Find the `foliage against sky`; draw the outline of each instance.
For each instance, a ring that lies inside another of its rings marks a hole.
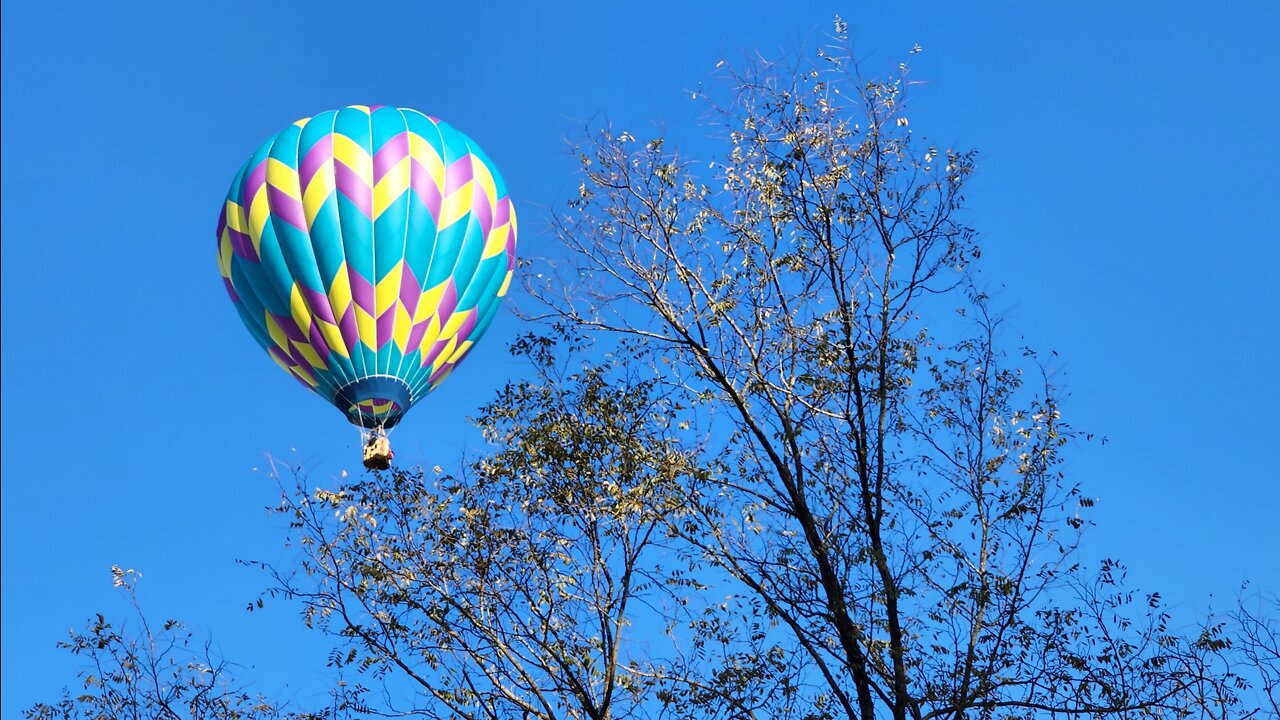
[[[354,466],[355,440],[339,418],[283,379],[246,339],[217,282],[211,239],[218,201],[243,154],[284,122],[354,101],[377,100],[437,111],[483,143],[530,207],[551,207],[574,189],[559,137],[602,113],[631,127],[687,127],[695,114],[687,95],[722,57],[747,49],[782,53],[821,36],[835,11],[848,17],[858,49],[887,70],[916,42],[926,49],[914,62],[913,125],[981,150],[982,164],[970,194],[973,223],[982,231],[994,298],[1035,346],[1060,351],[1074,422],[1111,440],[1078,453],[1072,467],[1102,501],[1085,551],[1124,556],[1144,581],[1197,608],[1211,590],[1228,595],[1245,576],[1274,589],[1277,495],[1266,409],[1276,403],[1276,263],[1275,144],[1266,141],[1277,106],[1274,6],[1252,2],[1223,11],[1188,3],[1145,8],[1097,3],[1062,8],[976,9],[924,3],[851,8],[815,3],[780,18],[772,5],[643,13],[622,5],[553,15],[515,4],[469,10],[400,5],[348,21],[343,9],[286,3],[248,7],[6,3],[3,8],[3,263],[3,654],[3,715],[58,686],[63,663],[50,643],[92,610],[115,603],[105,572],[113,563],[145,569],[152,602],[216,630],[229,651],[269,645],[255,660],[264,684],[310,688],[296,668],[320,668],[318,644],[292,628],[282,608],[246,616],[241,609],[262,582],[230,561],[275,554],[278,533],[260,509],[273,501],[271,484],[250,472],[265,451],[289,455],[327,476]],[[519,327],[509,318],[489,336],[489,348],[397,436],[401,455],[433,465],[478,442],[463,421],[517,365],[498,349]],[[391,22],[423,41],[387,44],[376,39]],[[529,253],[548,253],[551,243],[526,222]]]

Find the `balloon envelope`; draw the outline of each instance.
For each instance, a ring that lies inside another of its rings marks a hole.
[[[296,122],[261,145],[240,170],[230,188],[218,224],[218,264],[229,295],[253,337],[292,376],[342,410],[351,422],[364,427],[392,427],[411,406],[442,382],[486,331],[510,282],[515,263],[516,216],[500,174],[476,144],[448,124],[413,110],[381,106],[352,106]]]

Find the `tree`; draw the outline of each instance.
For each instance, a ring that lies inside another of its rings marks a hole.
[[[322,713],[291,712],[264,697],[248,693],[232,676],[229,663],[212,652],[211,643],[196,644],[192,633],[176,620],[166,620],[158,630],[152,629],[137,600],[136,585],[141,576],[136,571],[112,567],[113,585],[127,593],[140,629],[132,635],[110,623],[99,613],[83,632],[73,632],[59,646],[76,655],[88,658],[88,666],[78,674],[81,687],[74,695],[66,689],[61,699],[51,704],[39,703],[23,713],[28,720],[117,720],[151,718],[162,720],[322,720],[343,718],[341,701]]]
[[[846,718],[960,717],[969,713],[1034,714],[1221,712],[1231,674],[1215,663],[1213,632],[1187,639],[1172,634],[1155,595],[1134,618],[1120,615],[1133,601],[1110,562],[1090,579],[1073,562],[1074,539],[1090,501],[1060,472],[1061,451],[1075,435],[1059,414],[1057,391],[1026,350],[1011,359],[999,349],[999,323],[966,269],[979,255],[972,231],[957,219],[973,153],[938,149],[915,138],[904,113],[907,73],[885,80],[863,78],[856,65],[826,54],[827,68],[760,66],[730,77],[735,94],[711,110],[728,143],[706,180],[658,139],[641,145],[628,133],[602,133],[581,151],[582,195],[559,228],[575,262],[533,290],[553,315],[578,327],[640,339],[660,385],[700,417],[715,418],[692,463],[707,469],[706,481],[684,483],[695,521],[678,525],[682,539],[761,604],[757,616],[787,629],[785,651],[806,658],[796,677],[817,685],[807,703]],[[968,324],[943,319],[949,303]]]
[[[656,382],[644,379],[623,388],[606,382],[606,372],[594,369],[559,377],[549,340],[529,338],[514,348],[537,362],[548,382],[511,384],[485,412],[480,425],[501,450],[475,464],[462,478],[398,471],[353,482],[334,492],[294,489],[280,508],[298,531],[304,553],[299,574],[287,575],[269,567],[280,591],[305,604],[305,621],[349,642],[348,651],[332,658],[337,667],[354,665],[376,677],[408,682],[404,705],[388,701],[387,712],[435,717],[611,718],[638,712],[646,684],[623,651],[625,630],[637,613],[635,603],[654,586],[682,584],[649,564],[675,506],[674,480],[686,469],[676,448],[668,442],[645,443],[644,428],[662,404],[647,393]]]
[[[1258,595],[1251,601],[1242,597],[1230,619],[1234,629],[1235,645],[1239,648],[1240,661],[1244,667],[1240,674],[1250,676],[1258,689],[1257,700],[1262,711],[1269,713],[1271,717],[1280,717],[1280,622],[1277,618],[1277,612],[1280,608],[1280,597],[1273,595]]]
[[[1256,616],[1214,619],[1180,632],[1158,596],[1129,590],[1117,562],[1085,569],[1074,552],[1092,502],[1062,470],[1063,452],[1080,436],[1062,417],[1052,375],[1027,348],[1007,351],[1000,321],[972,271],[980,255],[975,233],[960,218],[974,153],[934,147],[914,134],[905,112],[909,75],[870,79],[841,51],[788,65],[758,63],[723,76],[727,97],[704,96],[720,149],[694,163],[666,143],[607,128],[577,146],[582,176],[579,195],[555,221],[565,253],[524,271],[539,324],[512,349],[534,369],[531,378],[509,384],[477,419],[493,449],[454,472],[395,471],[342,482],[336,489],[312,491],[304,477],[285,487],[281,506],[304,556],[297,568],[266,566],[278,593],[302,602],[305,621],[340,641],[331,662],[362,674],[366,682],[347,689],[353,709],[400,716],[483,718],[872,718],[1248,716],[1245,690],[1253,677],[1274,697],[1274,626]]]

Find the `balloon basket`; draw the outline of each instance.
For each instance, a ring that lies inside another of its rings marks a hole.
[[[368,434],[366,438],[363,450],[363,465],[370,470],[388,470],[393,456],[389,440],[384,430],[380,428]]]

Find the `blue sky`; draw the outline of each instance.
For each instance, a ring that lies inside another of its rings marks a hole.
[[[1280,112],[1280,6],[1273,3],[1052,3],[370,3],[353,13],[347,3],[75,3],[6,2],[0,12],[2,382],[2,716],[9,717],[71,680],[75,661],[52,646],[94,611],[125,614],[107,571],[113,563],[143,571],[141,595],[152,616],[178,616],[214,639],[261,691],[307,699],[324,690],[322,639],[306,633],[283,602],[245,613],[267,580],[235,559],[287,560],[280,521],[263,511],[276,495],[263,471],[266,453],[306,467],[318,482],[358,465],[358,436],[336,412],[286,378],[251,340],[224,294],[215,264],[213,235],[220,204],[235,171],[259,142],[295,119],[352,103],[401,104],[443,117],[479,142],[504,174],[521,214],[521,255],[555,253],[544,214],[576,187],[563,138],[604,117],[638,135],[696,133],[697,107],[686,91],[709,79],[717,60],[756,51],[773,57],[821,42],[836,12],[844,16],[868,69],[891,69],[915,43],[912,126],[942,145],[973,146],[981,152],[966,218],[983,234],[985,278],[1010,321],[1010,340],[1057,352],[1070,422],[1109,440],[1076,447],[1068,470],[1101,500],[1085,551],[1127,561],[1132,579],[1188,612],[1231,603],[1242,580],[1280,591],[1280,489],[1272,413],[1280,403],[1280,184],[1275,122]],[[521,325],[505,312],[461,369],[396,431],[398,458],[448,466],[476,441],[465,420],[517,367],[503,349]]]

